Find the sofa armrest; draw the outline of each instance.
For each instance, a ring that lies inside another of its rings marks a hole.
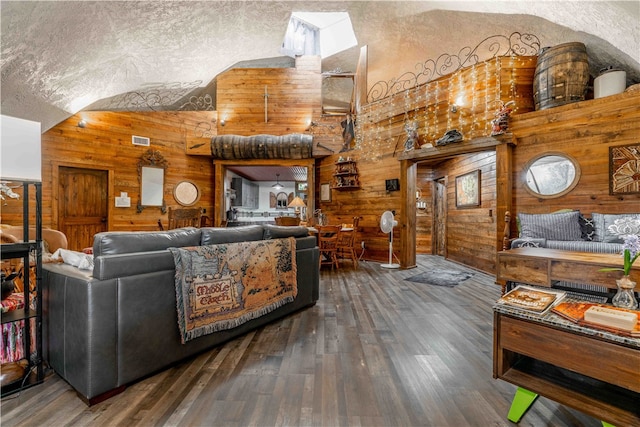
[[[87,399],[118,387],[117,356],[117,287],[114,280],[102,281],[87,279],[86,274],[71,266],[60,264],[46,264],[43,268],[43,356],[56,371],[77,390],[80,395]]]

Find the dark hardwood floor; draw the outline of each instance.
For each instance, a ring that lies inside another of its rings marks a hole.
[[[48,374],[44,383],[2,400],[0,421],[3,426],[366,426],[513,426],[506,418],[515,387],[492,377],[492,304],[500,295],[493,277],[435,257],[419,255],[418,268],[409,270],[384,270],[378,263],[362,262],[356,272],[349,266],[336,271],[323,270],[321,274],[321,297],[316,306],[290,316],[129,386],[122,394],[88,408],[70,386],[53,373]],[[540,397],[522,420],[519,426],[601,426],[599,421]],[[472,277],[454,288],[415,283],[403,280],[433,266],[474,272]]]

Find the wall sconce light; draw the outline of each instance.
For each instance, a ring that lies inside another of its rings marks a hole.
[[[457,113],[458,109],[458,106],[455,104],[454,103],[451,107],[451,112],[453,113]]]
[[[78,122],[78,127],[83,128],[84,128],[88,125],[87,124],[86,120],[82,119]]]
[[[221,126],[225,126],[226,122],[223,118],[221,121],[220,119],[220,124]]]

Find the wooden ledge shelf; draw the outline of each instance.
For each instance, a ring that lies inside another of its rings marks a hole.
[[[427,147],[404,152],[398,155],[398,160],[411,160],[415,161],[428,160],[439,160],[452,157],[457,155],[488,150],[503,144],[515,144],[513,135],[509,133],[499,135],[476,138],[468,141],[464,141],[441,146]]]

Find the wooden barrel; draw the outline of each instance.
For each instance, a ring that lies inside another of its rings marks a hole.
[[[588,59],[585,44],[578,42],[571,42],[544,49],[539,55],[533,82],[535,110],[540,110],[584,100],[589,79],[589,70]]]
[[[213,137],[211,141],[211,150],[213,158],[226,160],[249,159],[303,159],[312,157],[313,139],[312,135],[302,134],[290,134],[281,136],[269,135],[257,135],[251,136],[229,135],[222,135]]]

